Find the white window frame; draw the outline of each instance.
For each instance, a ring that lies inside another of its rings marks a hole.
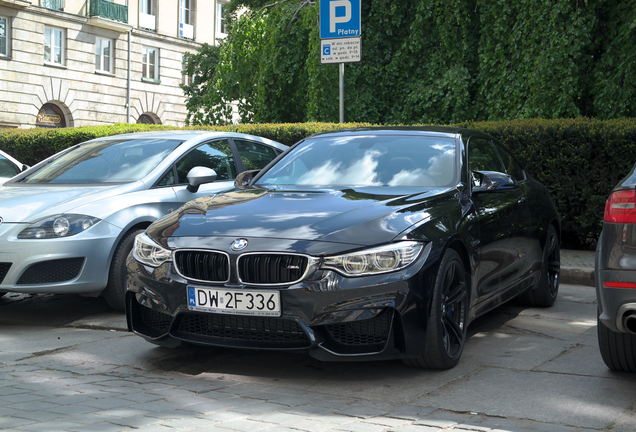
[[[4,41],[4,51],[0,50],[0,58],[10,57],[11,37],[11,26],[10,19],[5,16],[0,16],[0,20],[4,20],[4,25],[5,33],[3,37]]]
[[[215,21],[214,26],[214,30],[218,36],[224,37],[227,36],[227,31],[223,31],[225,26],[223,19],[223,9],[228,4],[223,1],[216,1],[216,9],[214,12],[214,19]]]
[[[159,82],[160,78],[160,49],[155,47],[143,46],[142,51],[142,80],[147,81],[155,82]],[[150,76],[150,52],[155,50],[154,76]]]
[[[66,37],[65,30],[57,27],[45,26],[44,35],[44,46],[45,50],[43,54],[45,63],[48,64],[61,66],[65,65],[65,59]],[[50,47],[51,58],[48,60],[46,58],[46,47],[48,43]],[[60,52],[60,62],[55,62],[55,51],[59,48]],[[56,44],[56,38],[55,36],[56,32],[60,32],[60,46],[58,47]],[[50,31],[51,38],[47,41],[47,32]]]
[[[140,13],[144,13],[144,14],[156,16],[157,14],[157,4],[156,0],[140,0]],[[143,6],[150,2],[151,6],[150,10],[144,10],[147,9]]]
[[[179,23],[190,25],[194,26],[196,5],[196,0],[179,0]],[[186,15],[189,19],[187,22],[185,18]],[[186,2],[189,5],[186,8]]]
[[[96,57],[95,68],[96,72],[100,72],[104,73],[113,74],[114,72],[114,50],[115,40],[108,38],[96,37],[95,46],[95,53]],[[105,42],[108,42],[109,48],[109,68],[104,68],[104,59],[103,50]]]

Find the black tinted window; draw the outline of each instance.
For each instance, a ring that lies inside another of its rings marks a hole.
[[[513,157],[512,154],[505,149],[501,147],[497,146],[499,153],[502,157],[506,172],[508,174],[516,181],[520,181],[525,179],[525,174],[523,170]]]
[[[20,171],[17,166],[10,161],[4,157],[0,155],[0,177],[12,177],[18,174]]]
[[[259,170],[266,166],[270,161],[274,159],[277,155],[273,148],[265,145],[249,141],[238,140],[234,140],[236,145],[245,170]]]
[[[487,140],[473,138],[469,140],[468,149],[468,162],[470,171],[493,171],[505,173],[503,164],[494,146]]]
[[[217,180],[229,180],[235,177],[236,173],[233,155],[229,142],[226,139],[203,144],[191,151],[178,162],[176,166],[177,168],[178,184],[183,184],[187,183],[187,174],[193,167],[200,166],[207,167],[215,170],[217,174]]]

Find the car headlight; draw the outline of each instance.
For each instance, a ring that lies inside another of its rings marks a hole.
[[[44,218],[37,221],[30,225],[18,234],[18,239],[45,239],[60,238],[72,236],[82,232],[99,222],[100,218],[78,214],[61,214]]]
[[[172,252],[160,246],[145,233],[142,233],[136,236],[132,252],[135,259],[145,265],[157,267],[165,262],[170,261],[172,257]]]
[[[346,276],[359,276],[379,274],[395,271],[405,268],[416,260],[420,253],[423,247],[423,243],[412,241],[403,241],[400,242],[337,256],[325,257],[322,268],[335,270]]]

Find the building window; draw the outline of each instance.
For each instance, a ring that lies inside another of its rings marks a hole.
[[[141,13],[149,15],[156,15],[155,5],[155,1],[153,0],[142,0],[140,1]]]
[[[143,49],[142,64],[143,62],[142,79],[158,82],[160,77],[159,70],[159,49],[151,47],[144,47]]]
[[[152,30],[156,30],[156,5],[155,0],[141,0],[140,5],[139,26],[142,28]]]
[[[100,38],[96,38],[96,42],[95,44],[96,50],[95,65],[96,71],[109,73],[113,73],[113,51],[114,41],[110,39]]]
[[[192,25],[194,24],[194,18],[193,14],[194,10],[194,0],[180,0],[180,23]]]
[[[50,27],[45,27],[44,38],[44,58],[45,62],[54,64],[63,65],[64,63],[64,32],[62,29]]]
[[[62,111],[59,107],[51,103],[45,103],[41,108],[36,118],[36,126],[44,128],[59,128],[66,127],[67,125],[64,113]]]
[[[180,0],[179,7],[179,29],[178,36],[190,39],[194,39],[194,14],[195,0]]]
[[[9,56],[9,25],[8,27],[9,22],[8,18],[4,17],[0,17],[0,56]]]
[[[217,2],[216,7],[216,31],[217,35],[225,36],[227,33],[226,25],[224,17],[224,8],[225,4],[223,3]]]
[[[161,124],[161,121],[158,116],[153,113],[144,113],[139,116],[139,117],[137,121],[138,124]]]

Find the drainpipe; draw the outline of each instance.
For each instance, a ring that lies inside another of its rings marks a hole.
[[[126,111],[127,123],[131,123],[131,117],[130,119],[131,109],[131,105],[130,107],[131,101],[131,41],[132,29],[128,31],[127,44],[127,81],[126,104]]]

